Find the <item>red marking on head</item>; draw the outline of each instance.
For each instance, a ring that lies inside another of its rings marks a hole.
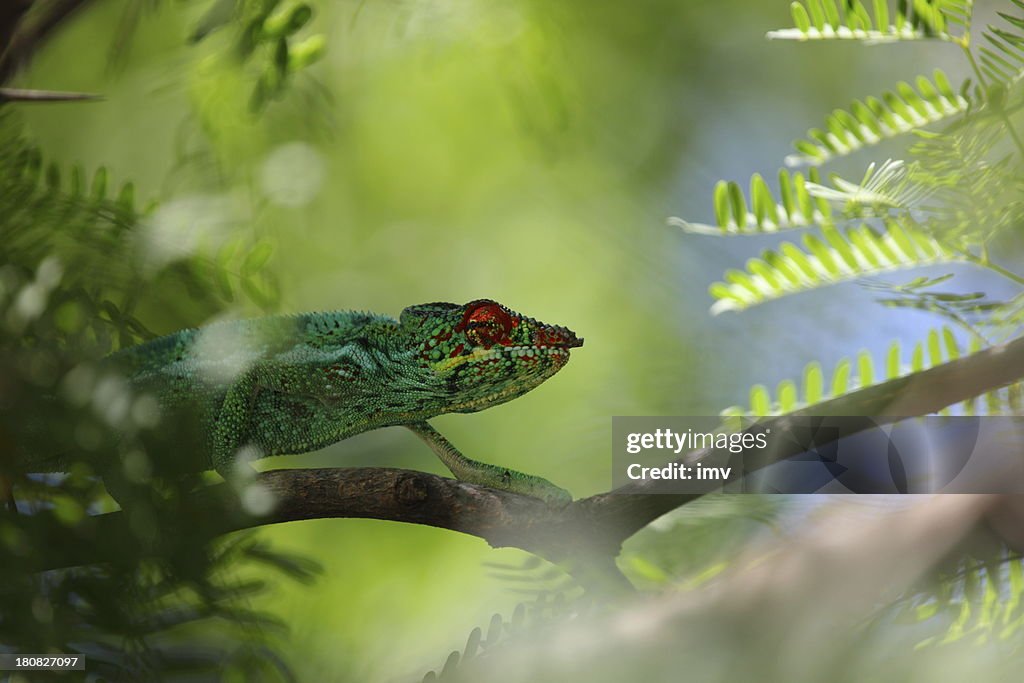
[[[449,355],[450,358],[454,358],[462,354],[464,348],[464,344],[459,344]]]
[[[496,323],[507,332],[513,327],[513,319],[505,309],[498,303],[488,300],[481,300],[467,305],[461,325],[457,329],[464,329],[472,323],[492,324]]]
[[[562,327],[545,327],[537,330],[535,334],[535,344],[542,346],[553,346],[576,347],[582,345],[582,340],[578,339],[570,330]]]
[[[459,331],[465,331],[467,336],[473,343],[489,348],[496,344],[510,344],[508,334],[517,322],[512,317],[501,305],[489,300],[480,300],[467,305],[462,321],[454,330]]]

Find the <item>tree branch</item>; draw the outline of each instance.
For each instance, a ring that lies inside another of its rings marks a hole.
[[[191,518],[177,520],[174,527],[184,530],[201,528],[204,535],[211,537],[248,528],[309,519],[334,518],[378,519],[431,526],[480,537],[495,547],[520,547],[556,561],[572,557],[574,553],[588,554],[592,543],[582,535],[577,544],[559,536],[579,509],[571,505],[563,509],[554,508],[538,499],[480,486],[424,472],[390,468],[329,468],[321,469],[281,469],[259,473],[250,485],[260,486],[272,495],[277,504],[266,514],[249,514],[240,509],[238,494],[225,483],[199,490],[184,508]],[[132,532],[123,511],[89,517],[71,542],[43,543],[24,569],[34,571],[107,561],[117,557]],[[49,521],[35,515],[19,518],[28,536],[44,539]],[[574,525],[584,536],[590,533],[585,523]]]
[[[23,17],[30,8],[32,0],[6,0],[0,4],[0,65],[9,48],[14,34]]]
[[[92,0],[53,0],[46,4],[46,10],[38,17],[30,17],[31,21],[24,19],[31,5],[41,5],[40,0],[3,0],[0,5],[11,4],[0,12],[0,38],[4,39],[0,49],[0,84],[7,82],[31,57],[59,26],[79,9]]]

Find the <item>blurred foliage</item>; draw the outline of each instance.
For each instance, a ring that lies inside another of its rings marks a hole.
[[[969,2],[793,2],[794,27],[772,37],[818,40],[819,60],[775,43],[772,58],[756,37],[786,13],[786,2],[640,3],[419,1],[309,3],[266,0],[196,0],[177,2],[90,2],[21,76],[25,84],[103,92],[107,103],[3,112],[0,143],[0,260],[2,453],[25,441],[76,462],[75,452],[109,453],[132,473],[139,502],[121,563],[30,576],[24,569],[108,505],[91,465],[74,462],[69,476],[34,479],[19,486],[31,514],[2,516],[0,641],[18,651],[86,649],[110,678],[149,679],[159,670],[202,679],[225,663],[236,680],[289,679],[285,659],[298,680],[415,680],[445,652],[460,648],[433,675],[445,679],[470,671],[519,635],[550,637],[593,610],[558,570],[450,533],[371,521],[312,521],[214,541],[178,502],[199,480],[177,473],[191,425],[155,420],[145,397],[128,396],[92,363],[111,349],[218,317],[271,310],[360,309],[391,312],[420,301],[493,297],[580,330],[589,341],[567,369],[535,395],[479,415],[437,420],[464,451],[550,477],[580,494],[606,489],[607,414],[706,414],[735,400],[750,373],[803,367],[799,332],[774,311],[738,323],[704,317],[701,295],[688,286],[748,249],[702,249],[662,225],[669,206],[686,205],[706,177],[724,175],[760,154],[778,159],[789,121],[846,102],[800,140],[787,164],[843,163],[914,135],[916,145],[850,180],[810,170],[752,175],[749,192],[732,182],[713,190],[714,224],[685,223],[693,231],[761,236],[820,224],[823,236],[767,252],[711,292],[722,305],[761,315],[758,304],[900,268],[958,260],[999,271],[994,258],[1020,225],[1020,155],[1006,152],[1020,100],[1017,25],[1010,19],[981,34],[980,76],[961,80],[962,63],[931,69],[933,44],[963,45]],[[945,271],[924,281],[871,283],[901,313],[939,314],[973,336],[965,345],[942,330],[923,332],[907,359],[899,349],[839,362],[827,386],[818,359],[800,381],[753,389],[743,412],[776,413],[932,365],[1009,334],[1021,322],[1021,296],[978,308],[956,291],[936,291]],[[785,528],[785,500],[712,499],[665,517],[629,541],[619,565],[638,586],[661,596],[693,591],[715,577],[753,539]],[[953,590],[920,631],[883,631],[898,647],[980,630],[976,625],[1015,624],[1019,611],[1010,589],[978,619],[973,590]],[[277,465],[372,464],[438,467],[410,442],[387,431]],[[799,309],[834,317],[811,324],[806,349],[845,351],[849,330],[873,327],[831,299]],[[695,679],[742,638],[715,632],[692,646]],[[850,58],[831,38],[909,43],[901,57]],[[286,573],[305,580],[312,566],[279,548],[317,557],[329,579],[260,592]],[[850,93],[883,75],[899,82],[850,104]],[[666,674],[626,658],[603,675]],[[742,647],[734,665],[710,671],[722,680],[744,680]],[[1013,392],[988,405],[988,411],[1017,410]],[[926,590],[906,598],[915,609],[940,595]],[[489,629],[464,633],[496,610]],[[516,612],[524,591],[539,598]]]
[[[0,648],[7,652],[79,652],[88,658],[90,680],[201,680],[206,679],[293,680],[276,644],[283,625],[272,616],[249,608],[249,600],[267,588],[267,579],[240,579],[239,566],[261,564],[307,582],[316,570],[309,561],[277,552],[251,534],[239,534],[227,540],[214,539],[186,503],[187,494],[201,482],[196,461],[201,436],[189,421],[163,415],[152,397],[132,394],[123,381],[94,362],[113,349],[153,337],[152,327],[184,325],[220,312],[231,297],[231,281],[256,292],[267,254],[265,246],[234,246],[231,252],[242,265],[234,272],[222,246],[210,259],[202,250],[163,252],[151,227],[158,208],[137,209],[131,183],[111,192],[106,167],[89,175],[78,165],[63,173],[59,163],[44,163],[40,151],[26,140],[16,117],[0,111],[0,343],[0,477],[15,484],[19,509],[0,512]],[[132,493],[128,524],[117,555],[97,564],[39,573],[37,567],[69,565],[94,526],[91,515],[108,506],[97,473],[123,479]],[[24,458],[53,461],[42,469],[68,473],[24,478]]]
[[[219,0],[212,4],[195,28],[190,38],[191,42],[199,42],[215,31],[227,25],[235,27],[237,56],[241,61],[254,63],[253,67],[258,73],[249,106],[253,112],[261,112],[271,100],[279,100],[286,94],[289,77],[323,57],[326,43],[323,35],[315,34],[300,39],[297,35],[313,17],[314,9],[306,3],[281,2],[277,0]]]
[[[723,410],[723,415],[748,416],[778,415],[798,410],[842,396],[853,391],[925,370],[959,358],[967,353],[973,353],[983,348],[984,338],[973,336],[967,349],[963,349],[951,328],[945,325],[942,329],[929,330],[926,340],[914,343],[906,357],[899,339],[890,343],[883,360],[877,360],[867,351],[860,351],[854,360],[843,358],[835,365],[827,382],[820,363],[813,361],[805,366],[800,382],[791,379],[781,380],[773,393],[769,388],[759,384],[751,387],[749,393],[749,406],[732,406]],[[1016,383],[967,400],[950,408],[968,415],[1018,415],[1021,410],[1021,383]],[[943,296],[934,306],[949,306],[950,302]],[[951,317],[954,313],[942,308],[942,312]],[[884,304],[891,305],[891,300],[882,300]],[[946,415],[950,409],[941,412]]]
[[[507,619],[499,614],[493,614],[485,633],[479,626],[471,631],[463,648],[450,653],[440,670],[431,670],[422,678],[422,683],[430,683],[434,681],[474,681],[486,673],[486,666],[481,669],[476,659],[492,656],[510,647],[522,646],[528,639],[556,632],[559,626],[592,610],[578,602],[574,603],[567,602],[563,596],[545,596],[528,603],[519,603],[514,609],[511,617]]]
[[[965,557],[958,561],[952,569],[941,572],[935,579],[937,590],[911,594],[893,605],[880,616],[903,624],[930,623],[938,632],[921,640],[916,646],[920,649],[932,648],[962,642],[983,645],[990,641],[1000,641],[1015,644],[1024,625],[1024,564],[1019,554],[1007,551],[1001,555],[984,558]]]

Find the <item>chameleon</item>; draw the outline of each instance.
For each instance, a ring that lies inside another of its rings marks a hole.
[[[569,329],[536,321],[487,298],[460,304],[437,302],[406,307],[398,318],[356,311],[306,313],[221,322],[184,330],[112,353],[104,362],[122,373],[134,390],[154,395],[162,409],[192,409],[199,415],[203,440],[203,462],[230,481],[236,467],[236,456],[244,450],[251,457],[297,454],[319,449],[360,433],[389,426],[405,426],[427,444],[457,479],[564,504],[572,499],[568,492],[542,478],[467,458],[427,422],[442,414],[475,412],[515,399],[540,385],[568,363],[570,349],[582,346],[584,341]]]

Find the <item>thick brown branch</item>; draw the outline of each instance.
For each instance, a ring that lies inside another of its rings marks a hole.
[[[213,536],[262,525],[321,518],[354,518],[387,520],[437,527],[480,537],[496,547],[511,546],[527,549],[557,560],[582,550],[585,541],[575,547],[559,534],[576,512],[572,506],[558,510],[537,499],[471,484],[423,472],[389,468],[335,468],[327,469],[282,469],[260,473],[250,485],[263,487],[277,503],[266,514],[248,514],[239,509],[238,496],[225,484],[211,486],[197,493],[187,508],[195,520],[181,520],[177,527],[188,530],[201,523],[204,535]],[[91,517],[71,546],[66,541],[36,559],[34,569],[47,569],[112,559],[122,551],[128,528],[124,513],[116,512]],[[39,521],[39,531],[45,530],[46,520]],[[22,518],[31,527],[33,518]]]

